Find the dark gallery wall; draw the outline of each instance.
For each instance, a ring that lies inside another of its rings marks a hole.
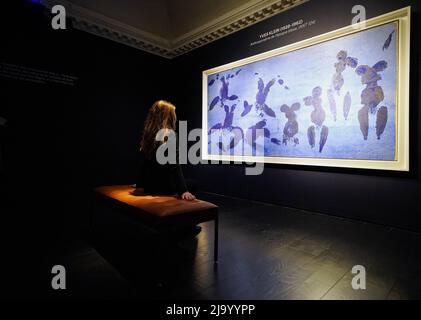
[[[5,152],[7,172],[19,176],[19,185],[34,190],[38,184],[45,185],[50,182],[52,191],[80,186],[94,186],[106,183],[133,182],[133,173],[136,169],[136,151],[143,121],[149,106],[165,92],[166,80],[165,72],[169,67],[169,60],[105,39],[73,29],[69,20],[68,30],[52,30],[51,25],[51,16],[45,8],[30,1],[18,1],[14,6],[1,12],[2,30],[0,57],[2,62],[78,77],[73,86],[50,83],[43,84],[1,77],[1,103],[0,116],[7,119],[8,139]]]
[[[7,127],[1,129],[1,151],[6,170],[1,173],[1,208],[13,208],[15,213],[6,216],[19,227],[8,230],[16,240],[26,232],[37,239],[62,234],[64,229],[76,230],[88,222],[88,190],[94,185],[132,183],[137,168],[136,151],[142,124],[148,108],[156,99],[165,98],[177,104],[179,120],[188,120],[190,129],[202,127],[202,71],[330,31],[351,24],[353,1],[312,0],[305,4],[172,60],[155,56],[72,28],[70,22],[67,30],[54,31],[51,27],[51,15],[34,1],[16,1],[3,7],[0,13],[1,50],[0,61],[78,77],[73,86],[50,83],[44,84],[0,78],[0,117],[8,119]],[[368,17],[373,17],[411,4],[413,10],[411,76],[411,172],[407,174],[327,168],[267,165],[263,176],[246,177],[242,165],[203,165],[186,167],[186,176],[197,179],[204,190],[218,193],[305,209],[420,231],[421,221],[416,209],[421,183],[418,171],[419,163],[419,76],[420,72],[419,25],[420,5],[415,1],[386,1],[366,0],[361,2],[367,9]],[[317,21],[314,26],[283,36],[277,40],[249,46],[260,34],[299,19]]]
[[[419,175],[419,148],[420,124],[419,101],[420,87],[419,83],[420,69],[420,1],[387,1],[365,0],[357,3],[366,6],[368,19],[412,4],[412,9],[411,96],[411,173],[407,174],[358,170],[328,169],[313,167],[283,166],[266,166],[264,174],[256,177],[245,176],[243,165],[212,165],[190,166],[187,171],[187,175],[197,178],[204,189],[213,192],[320,212],[337,216],[364,220],[386,225],[421,231],[421,220],[418,203],[421,192],[421,179]],[[188,119],[190,128],[200,128],[202,124],[202,71],[331,31],[351,24],[352,16],[351,10],[356,1],[312,0],[310,2],[276,16],[175,59],[173,62],[178,71],[174,74],[180,81],[172,93],[175,104],[181,108],[181,118]],[[249,45],[263,33],[301,19],[307,21],[316,20],[316,25],[284,36],[274,41],[270,41],[254,46]]]
[[[40,259],[64,233],[80,231],[89,221],[89,190],[96,185],[133,183],[137,169],[136,156],[140,131],[148,108],[156,100],[162,98],[172,101],[177,105],[179,120],[188,120],[189,129],[200,128],[202,124],[202,71],[333,30],[351,24],[351,9],[356,1],[312,0],[305,4],[172,60],[159,57],[73,29],[69,21],[68,29],[55,31],[50,27],[51,15],[35,1],[18,0],[3,4],[0,13],[0,62],[73,76],[77,78],[73,86],[48,82],[43,84],[0,77],[0,117],[9,120],[0,130],[2,165],[0,169],[0,211],[2,215],[0,238],[2,257],[2,290],[9,281],[15,291],[21,290],[16,281],[28,284],[27,278],[34,272],[32,259]],[[267,166],[262,176],[246,177],[242,165],[203,165],[186,167],[186,176],[196,179],[204,190],[218,193],[384,224],[414,230],[421,231],[421,220],[417,209],[421,186],[419,173],[420,97],[420,5],[418,1],[395,1],[363,0],[358,3],[364,5],[370,18],[411,4],[413,8],[411,78],[411,172],[407,174],[326,168],[289,166]],[[260,34],[299,19],[317,21],[316,25],[282,37],[278,40],[250,46]]]
[[[31,253],[41,256],[54,247],[56,241],[66,233],[76,232],[89,223],[89,191],[90,187],[105,184],[132,183],[134,175],[137,171],[136,154],[140,132],[148,107],[165,91],[169,60],[105,39],[73,29],[69,20],[67,30],[52,30],[51,25],[51,14],[34,1],[13,1],[0,9],[0,62],[78,77],[73,86],[48,82],[43,84],[0,77],[0,117],[8,119],[7,125],[1,131],[2,156],[6,168],[1,174],[1,197],[2,229],[0,233],[3,253],[11,250],[11,258],[2,260],[13,268],[24,258],[23,266],[30,264]]]

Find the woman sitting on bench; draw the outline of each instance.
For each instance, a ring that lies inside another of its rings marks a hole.
[[[141,140],[139,154],[139,172],[135,187],[144,189],[144,193],[160,195],[178,194],[181,199],[188,201],[197,199],[193,194],[189,192],[181,167],[178,161],[178,150],[174,150],[176,154],[177,163],[161,165],[156,158],[157,149],[166,141],[157,141],[156,136],[160,130],[165,129],[176,131],[176,127],[177,119],[174,104],[161,100],[154,103],[150,109],[144,124],[144,128]],[[200,231],[200,227],[194,227],[195,235]]]

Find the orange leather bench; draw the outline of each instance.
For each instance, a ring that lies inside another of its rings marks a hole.
[[[166,228],[175,227],[186,225],[193,225],[214,220],[214,262],[218,262],[218,206],[198,199],[191,201],[182,200],[175,196],[162,195],[149,195],[143,194],[142,190],[129,185],[119,185],[117,186],[107,186],[95,188],[94,190],[97,200],[105,201],[110,205],[124,212],[159,231]]]

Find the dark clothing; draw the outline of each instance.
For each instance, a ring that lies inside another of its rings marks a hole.
[[[178,153],[177,156],[177,164],[168,164],[162,165],[157,162],[155,152],[153,152],[151,157],[147,157],[141,150],[139,153],[139,173],[137,178],[136,185],[139,188],[144,188],[144,192],[150,194],[171,194],[178,193],[179,196],[188,191],[187,187],[180,164],[178,162]]]

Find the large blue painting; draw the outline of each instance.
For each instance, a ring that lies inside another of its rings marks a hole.
[[[276,157],[395,161],[397,154],[397,122],[398,22],[392,22],[314,45],[220,72],[208,75],[207,104],[208,154],[213,155],[255,156]]]

